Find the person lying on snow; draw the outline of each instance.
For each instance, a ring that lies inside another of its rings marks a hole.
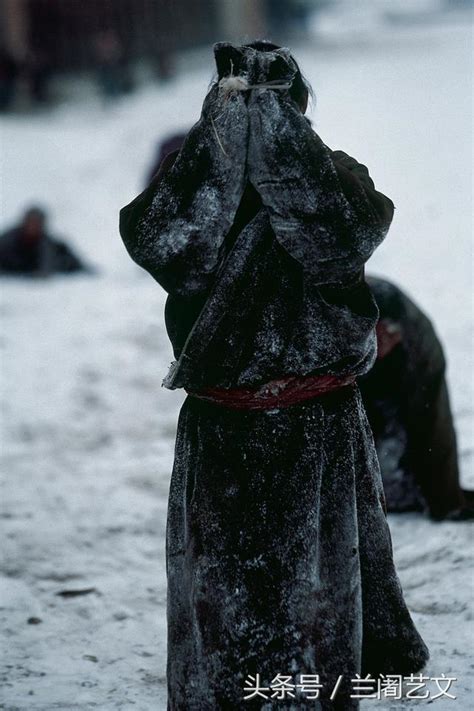
[[[435,520],[461,521],[474,518],[474,492],[462,488],[460,484],[457,445],[445,374],[445,362],[442,345],[429,319],[400,288],[383,278],[367,275],[367,281],[380,313],[380,317],[376,327],[377,343],[377,359],[369,372],[358,379],[364,404],[375,440],[383,482],[386,504],[388,512],[425,511]],[[373,190],[375,186],[366,168],[342,151],[331,151],[332,160],[340,166],[348,168],[367,189]],[[170,165],[175,160],[187,134],[175,134],[160,144],[159,160],[150,176],[153,178],[166,158]],[[185,333],[196,316],[193,299],[182,302],[180,317]]]
[[[376,329],[378,344],[377,360],[369,372],[358,380],[361,393],[374,436],[382,473],[387,510],[394,511],[427,510],[433,519],[464,520],[474,518],[474,492],[462,488],[460,484],[457,445],[445,374],[445,359],[442,346],[431,322],[419,307],[400,289],[385,279],[369,276],[367,280],[379,308],[380,316]]]
[[[430,655],[409,614],[395,569],[376,450],[356,379],[370,370],[376,356],[377,307],[364,278],[364,264],[386,235],[393,216],[393,202],[338,161],[304,117],[309,91],[290,52],[267,43],[238,46],[222,43],[215,46],[218,77],[205,98],[200,120],[190,131],[179,154],[169,156],[147,190],[120,211],[120,231],[129,254],[169,293],[164,316],[176,359],[163,383],[168,389],[184,388],[188,394],[180,412],[168,506],[166,549],[168,592],[168,710],[261,709],[268,703],[260,696],[246,692],[248,676],[259,674],[260,686],[269,688],[277,674],[290,675],[297,685],[303,674],[319,674],[322,686],[319,700],[309,700],[301,688],[295,688],[295,698],[277,702],[281,708],[358,709],[350,681],[357,674],[409,674],[421,671]],[[340,676],[335,699],[329,697]]]
[[[9,229],[0,236],[0,274],[5,274],[35,276],[48,276],[55,273],[92,272],[91,268],[85,265],[67,244],[52,237],[47,230],[47,214],[42,208],[34,206],[27,209],[20,223]]]

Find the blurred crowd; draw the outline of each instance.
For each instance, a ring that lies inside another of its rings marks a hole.
[[[32,51],[19,59],[5,47],[0,47],[0,112],[5,112],[15,108],[20,101],[24,107],[33,108],[50,105],[55,99],[51,84],[56,72],[53,63],[46,52]],[[117,33],[110,29],[97,34],[93,40],[95,63],[93,74],[98,91],[104,100],[111,100],[131,91],[134,85],[132,72]]]
[[[17,59],[6,47],[0,47],[0,111],[4,112],[13,107],[18,94],[19,85],[23,85],[29,104],[33,106],[47,104],[49,97],[49,82],[51,74],[51,69],[46,56],[37,52],[30,52],[21,60]]]

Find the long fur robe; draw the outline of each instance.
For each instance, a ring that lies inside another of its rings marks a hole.
[[[295,696],[278,701],[277,708],[356,709],[359,702],[351,697],[351,682],[357,673],[412,673],[422,668],[429,654],[408,613],[393,563],[390,535],[385,516],[381,478],[373,441],[357,386],[353,386],[288,408],[243,412],[188,397],[180,413],[169,499],[167,533],[169,710],[273,709],[271,690],[244,701],[249,674],[268,689],[279,674],[292,676]],[[394,203],[376,190],[366,168],[345,154],[333,153],[312,129],[286,91],[263,89],[227,93],[214,84],[206,98],[201,118],[190,132],[179,154],[169,159],[146,191],[121,212],[121,233],[130,255],[169,292],[165,319],[177,358],[164,382],[168,388],[256,387],[276,377],[321,373],[362,375],[375,359],[377,308],[363,277],[364,263],[387,233]],[[284,81],[293,75],[292,59],[284,52],[262,53],[240,50],[240,69],[251,86],[275,76]],[[298,685],[303,674],[319,675],[322,687],[314,701]],[[335,700],[329,698],[339,676],[343,676]]]

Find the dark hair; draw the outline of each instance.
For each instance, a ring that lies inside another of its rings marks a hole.
[[[36,218],[40,221],[45,222],[47,216],[45,210],[39,205],[29,205],[22,216],[25,221],[30,218]]]
[[[299,104],[305,104],[309,97],[314,100],[314,93],[312,87],[302,74],[297,62],[292,55],[290,55],[297,69],[297,72],[293,80],[292,85],[289,91],[291,98]],[[282,47],[266,40],[259,40],[243,45],[261,52],[270,51],[274,51],[282,48]]]

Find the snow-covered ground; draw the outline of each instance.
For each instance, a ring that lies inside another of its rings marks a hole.
[[[158,141],[166,132],[188,127],[198,115],[212,69],[192,72],[166,88],[149,86],[107,111],[98,104],[65,106],[49,114],[4,118],[1,129],[3,227],[17,217],[27,201],[50,204],[54,231],[68,235],[79,251],[102,270],[97,277],[56,278],[47,282],[5,281],[1,284],[1,373],[3,481],[1,504],[3,562],[0,583],[0,615],[2,634],[0,709],[17,710],[131,709],[160,711],[166,708],[165,676],[166,642],[165,518],[176,421],[182,395],[159,388],[172,356],[163,323],[164,292],[126,254],[117,230],[118,209],[138,193]],[[451,391],[461,449],[463,483],[474,485],[472,444],[471,255],[472,218],[470,29],[462,24],[388,34],[386,43],[333,50],[304,46],[296,54],[319,99],[313,113],[314,127],[331,148],[341,148],[368,165],[379,189],[391,196],[398,210],[388,238],[371,261],[369,270],[396,279],[433,317],[447,350]],[[439,710],[472,708],[472,527],[465,523],[436,525],[420,515],[390,516],[396,560],[409,607],[432,653],[428,674],[455,676],[456,702],[445,698],[434,703]],[[363,706],[404,709],[418,702],[369,701]],[[64,597],[58,592],[92,588],[92,593]]]

